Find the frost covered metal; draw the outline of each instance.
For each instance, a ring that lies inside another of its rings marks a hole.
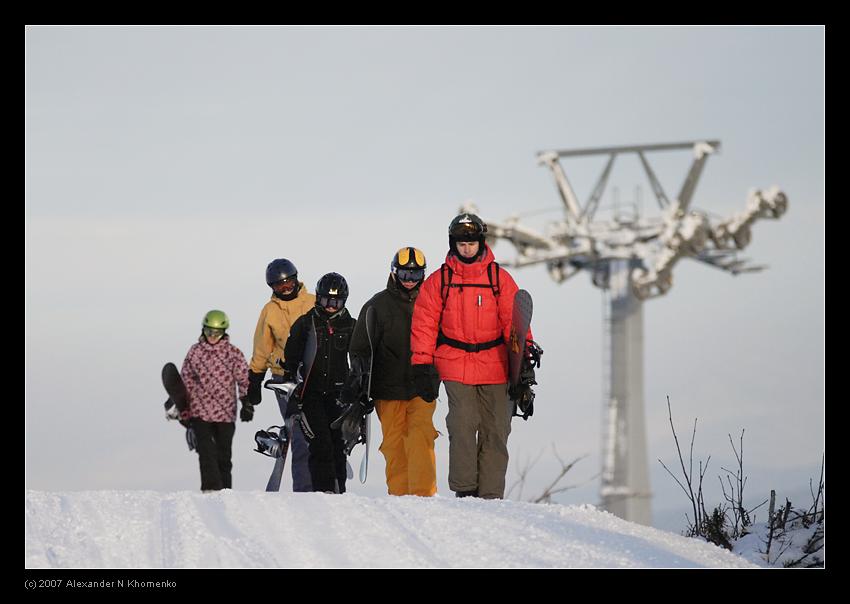
[[[707,159],[720,148],[720,140],[700,140],[675,143],[544,151],[537,154],[537,161],[551,170],[564,208],[563,219],[550,223],[545,234],[520,224],[518,215],[498,223],[487,220],[489,237],[509,240],[518,252],[514,260],[502,259],[507,266],[521,267],[544,264],[553,280],[560,283],[582,270],[589,272],[593,285],[602,289],[610,299],[605,326],[610,335],[607,355],[608,391],[604,397],[601,499],[604,508],[625,519],[651,525],[650,490],[643,415],[643,336],[642,301],[667,294],[673,283],[673,269],[681,259],[689,258],[735,274],[764,269],[737,255],[750,243],[752,224],[758,219],[777,219],[787,211],[788,197],[777,187],[749,192],[744,211],[722,220],[690,207]],[[652,217],[618,215],[606,220],[594,220],[617,156],[636,153],[648,178],[661,213]],[[677,195],[670,200],[646,157],[650,152],[688,149],[694,157]],[[608,159],[586,203],[582,206],[569,181],[561,162],[565,158],[608,154]],[[469,203],[461,211],[478,212]]]

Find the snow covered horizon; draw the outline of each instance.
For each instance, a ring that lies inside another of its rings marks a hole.
[[[760,568],[747,559],[704,541],[625,521],[590,505],[535,504],[503,500],[402,497],[372,498],[350,493],[339,496],[316,493],[272,493],[228,490],[206,494],[196,492],[108,491],[52,492],[26,490],[25,569],[336,568]]]

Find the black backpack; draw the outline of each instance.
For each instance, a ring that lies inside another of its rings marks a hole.
[[[494,261],[487,265],[488,284],[452,284],[453,270],[444,262],[441,267],[441,288],[442,308],[444,310],[450,288],[460,288],[461,290],[465,287],[482,288],[491,288],[498,304],[500,293],[500,279],[499,264]],[[494,284],[492,273],[495,265],[496,279]],[[448,272],[448,280],[446,280],[446,272]]]
[[[499,276],[499,265],[495,262],[490,262],[487,267],[488,284],[456,284],[452,283],[453,270],[445,263],[441,266],[441,291],[442,305],[441,309],[437,345],[444,344],[470,352],[477,352],[489,349],[504,343],[502,336],[492,341],[474,344],[448,338],[442,331],[442,317],[450,289],[454,287],[462,290],[464,287],[483,288],[491,288],[498,306],[500,293]],[[494,284],[493,277],[493,265],[496,269],[496,278]],[[446,272],[448,272],[448,280],[446,280]]]

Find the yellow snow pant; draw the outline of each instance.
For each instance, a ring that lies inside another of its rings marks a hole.
[[[375,400],[375,407],[381,424],[383,439],[380,449],[386,459],[386,477],[389,495],[404,495],[433,496],[436,492],[436,466],[434,442],[438,435],[432,422],[437,402],[428,403],[417,396],[410,400]]]

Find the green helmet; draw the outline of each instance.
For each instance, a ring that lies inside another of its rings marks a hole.
[[[226,314],[220,310],[210,310],[205,316],[203,322],[203,327],[207,327],[226,330],[229,326],[229,320]]]

